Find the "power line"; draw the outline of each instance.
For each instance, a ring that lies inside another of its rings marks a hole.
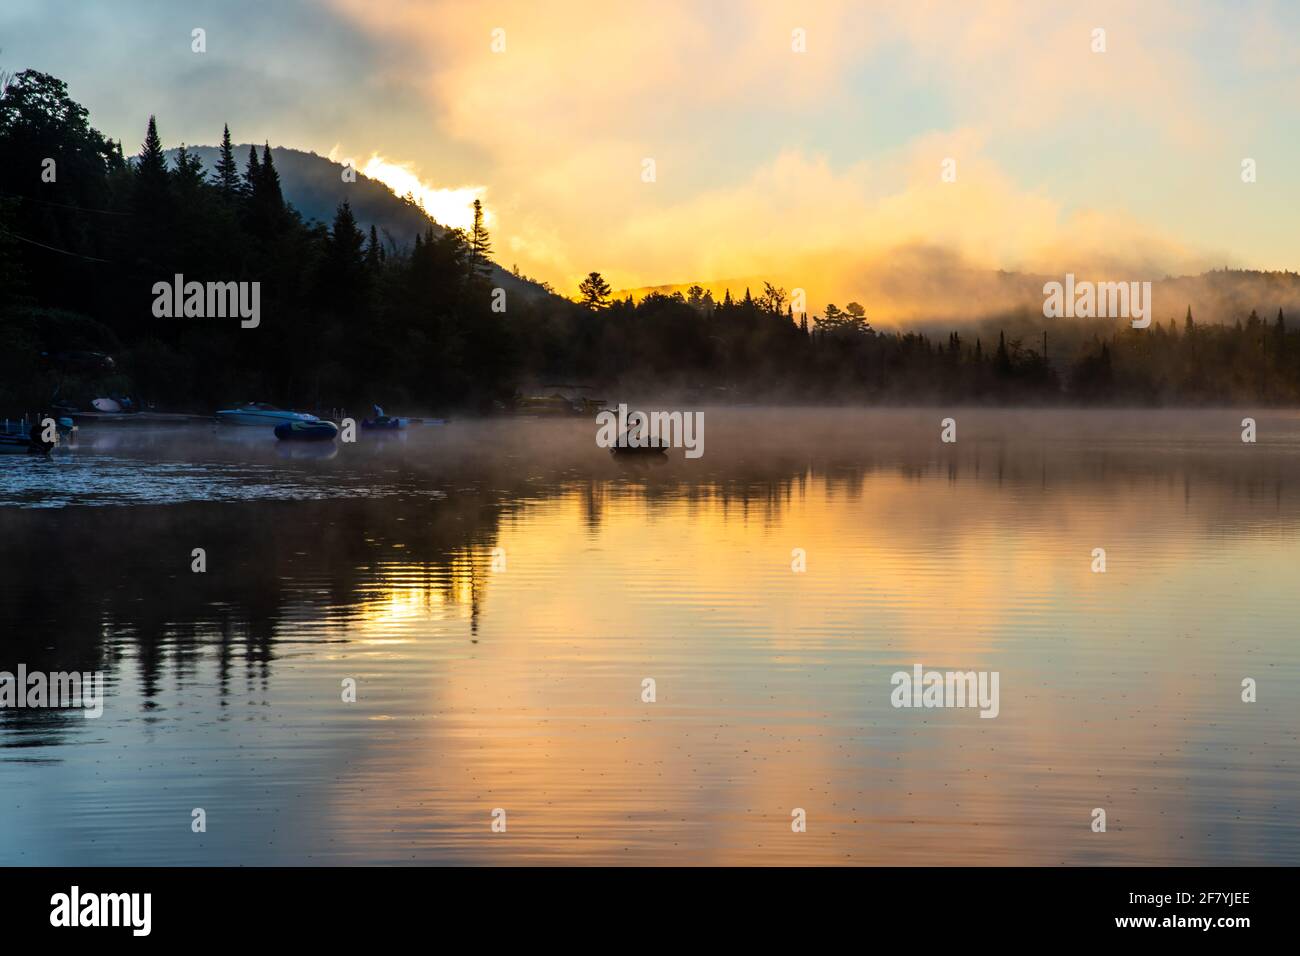
[[[109,264],[114,264],[108,260],[87,256],[43,244],[4,230],[3,234],[10,237],[53,252],[94,262]]]

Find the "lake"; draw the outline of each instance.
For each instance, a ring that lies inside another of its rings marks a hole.
[[[0,709],[0,865],[281,864],[1300,864],[1300,652],[1295,633],[1300,561],[1300,412],[1197,411],[854,410],[707,408],[702,458],[618,461],[596,445],[592,420],[468,419],[335,446],[282,445],[257,428],[84,426],[76,447],[46,460],[0,455],[0,670],[102,671],[106,695],[99,719],[72,708]],[[934,671],[999,675],[996,717],[972,707],[894,707],[895,674]],[[1245,414],[1258,419],[1258,441],[1240,440]],[[939,440],[944,417],[955,418],[956,442]]]

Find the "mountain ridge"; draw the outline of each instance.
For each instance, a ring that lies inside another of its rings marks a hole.
[[[416,236],[432,227],[439,236],[448,230],[422,208],[407,198],[397,196],[390,187],[357,171],[354,182],[343,181],[343,165],[313,152],[277,145],[271,152],[285,198],[306,220],[329,226],[339,205],[347,199],[360,228],[367,233],[373,224],[385,245],[392,249],[409,249]],[[490,282],[508,291],[530,298],[541,298],[552,293],[537,282],[515,275],[493,261]],[[212,173],[219,156],[219,146],[185,146],[186,150],[202,162],[206,172]],[[244,143],[232,147],[242,169],[252,144]],[[166,150],[169,161],[174,159],[178,148]]]

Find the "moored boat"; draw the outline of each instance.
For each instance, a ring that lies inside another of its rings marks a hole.
[[[222,410],[215,413],[218,423],[225,424],[247,426],[262,426],[298,422],[316,422],[321,420],[317,416],[306,413],[284,410],[267,403],[248,403],[232,409]]]
[[[404,430],[409,424],[409,419],[384,415],[373,418],[365,419],[361,422],[361,428],[365,430],[376,430],[381,431]]]

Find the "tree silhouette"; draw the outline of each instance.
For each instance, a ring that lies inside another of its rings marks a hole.
[[[606,307],[612,291],[611,287],[599,272],[593,271],[579,285],[580,301],[585,307],[593,311],[599,310]]]
[[[229,126],[225,123],[221,142],[219,157],[216,163],[213,178],[213,182],[223,199],[231,204],[240,196],[241,190],[240,176],[233,149]]]
[[[759,299],[759,306],[773,315],[780,315],[785,309],[786,294],[785,290],[765,281],[764,290]]]
[[[322,304],[345,317],[354,318],[365,301],[369,278],[365,250],[365,235],[358,227],[349,202],[345,200],[338,206],[322,258],[317,285]]]
[[[242,191],[246,197],[250,199],[257,188],[261,178],[261,166],[255,146],[250,145],[248,158],[246,162]]]
[[[1289,329],[1280,308],[1300,295],[1300,277],[1258,272],[1257,301],[1244,301],[1222,324],[1193,322],[1190,303],[1181,333],[1172,319],[1138,331],[1125,324],[1058,325],[1051,361],[1021,343],[1039,341],[1038,319],[1009,314],[1004,332],[995,322],[939,333],[872,329],[860,302],[794,321],[784,290],[764,281],[761,296],[714,296],[697,283],[678,293],[617,300],[599,271],[583,279],[576,302],[534,289],[517,297],[514,284],[530,281],[516,269],[507,313],[493,312],[488,238],[480,202],[470,230],[443,229],[427,218],[409,235],[388,236],[348,201],[334,209],[328,225],[302,219],[286,201],[272,149],[251,147],[241,178],[226,127],[212,174],[203,176],[195,151],[182,145],[169,165],[152,116],[138,155],[126,162],[119,144],[100,135],[57,77],[24,70],[0,99],[0,169],[9,174],[0,201],[0,402],[9,408],[48,406],[53,395],[73,408],[104,394],[130,395],[163,408],[209,412],[231,401],[259,399],[318,410],[379,400],[398,409],[507,408],[523,381],[588,381],[604,389],[631,388],[799,401],[1162,404],[1300,404],[1300,329]],[[148,306],[151,284],[179,272],[198,280],[260,282],[264,321],[254,334],[225,319],[181,322],[154,319]],[[79,373],[59,367],[61,353],[112,354],[113,368]],[[37,174],[46,158],[57,160],[58,180],[44,183]],[[996,349],[984,350],[981,338],[996,334]]]
[[[492,250],[489,233],[485,226],[482,204],[480,199],[476,198],[473,202],[473,216],[472,225],[469,237],[469,262],[471,273],[476,274],[487,274],[490,270],[490,263],[488,258]]]
[[[278,173],[275,169],[269,143],[265,143],[263,149],[260,181],[268,206],[277,210],[282,208],[284,204],[281,183]]]
[[[150,115],[148,122],[145,140],[135,162],[136,175],[135,179],[137,194],[140,198],[140,204],[144,206],[159,202],[162,197],[166,195],[167,179],[167,162],[158,131],[155,117]]]
[[[205,180],[202,161],[198,156],[190,152],[183,142],[177,151],[175,168],[172,172],[172,178],[177,187],[178,194],[182,194],[191,198],[199,189]]]

